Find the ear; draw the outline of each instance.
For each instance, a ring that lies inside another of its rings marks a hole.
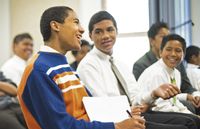
[[[89,38],[90,36],[91,42],[92,40],[93,42],[92,37],[91,35],[93,34],[89,33]]]
[[[160,58],[162,58],[162,50],[159,51]]]
[[[196,56],[194,55],[192,55],[190,60],[194,62],[195,60],[196,62]]]
[[[51,21],[50,23],[51,29],[58,32],[60,29],[59,23],[55,21]]]
[[[15,50],[17,43],[13,43],[12,47],[14,54],[15,52]]]
[[[150,45],[153,46],[154,44],[154,39],[153,38],[149,38]]]

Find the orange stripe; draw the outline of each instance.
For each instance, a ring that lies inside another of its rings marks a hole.
[[[71,72],[64,72],[60,74],[57,74],[53,79],[54,81],[61,77],[63,77],[67,75],[73,75],[75,73]]]
[[[72,85],[77,85],[81,84],[79,80],[72,80],[74,81],[69,81],[65,83],[61,84],[58,85],[60,89],[64,89]]]
[[[77,88],[79,89],[75,89],[68,91],[70,92],[65,92],[63,95],[64,100],[66,104],[66,109],[69,114],[73,116],[77,119],[84,119],[85,121],[89,121],[89,118],[84,107],[82,100],[83,96],[88,96],[86,90],[83,88]]]
[[[25,70],[23,74],[22,79],[18,88],[18,91],[17,92],[20,105],[22,109],[22,111],[24,115],[27,125],[29,129],[41,129],[41,128],[34,118],[33,117],[27,108],[22,98],[22,95],[26,85],[27,79],[28,78],[30,74],[33,69],[33,66],[35,61],[38,57],[40,55],[36,54],[29,63]]]

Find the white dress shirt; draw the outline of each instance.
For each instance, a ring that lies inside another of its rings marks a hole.
[[[22,75],[26,66],[26,64],[27,62],[18,56],[17,55],[13,55],[13,57],[12,57],[8,60],[2,65],[1,70],[5,76],[6,77],[10,79],[15,83],[16,83],[18,86],[21,80]]]
[[[111,63],[109,62],[110,56],[105,54],[99,50],[94,46],[94,47],[83,59],[79,64],[77,71],[79,75],[81,80],[85,83],[86,86],[93,96],[119,96],[120,94],[118,87],[118,83],[116,78],[111,68]],[[145,101],[152,101],[152,96],[151,98],[150,94],[142,93],[139,92],[139,88],[135,79],[133,75],[130,70],[127,69],[126,65],[119,61],[114,58],[114,62],[124,79],[126,83],[127,87],[124,87],[125,91],[127,91],[129,99],[130,99],[132,104],[137,104],[134,102],[138,102],[136,101],[138,98],[138,101],[141,100],[140,96],[142,96],[148,100]],[[142,94],[144,95],[139,95]]]
[[[160,85],[168,83],[172,83],[171,82],[170,78],[175,78],[176,82],[176,86],[180,89],[181,80],[180,73],[176,68],[172,69],[166,66],[166,65],[161,58],[159,60],[146,69],[144,71],[141,75],[138,80],[138,84],[141,88],[143,91],[147,91],[151,92],[155,89],[159,87]],[[177,103],[173,104],[174,101],[173,98],[172,98],[165,100],[158,98],[155,102],[155,104],[156,106],[152,108],[153,110],[158,111],[174,112],[191,113],[179,100],[186,100],[187,98],[187,94],[185,93],[181,93],[176,96],[176,102]]]
[[[199,91],[200,91],[200,69],[197,68],[200,66],[188,63],[186,69],[187,74],[190,81],[193,87]]]

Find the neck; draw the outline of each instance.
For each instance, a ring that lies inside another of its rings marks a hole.
[[[157,58],[159,59],[160,57],[159,53],[155,48],[151,48],[151,50],[156,57]]]
[[[45,45],[50,47],[54,49],[60,53],[64,55],[66,55],[67,51],[62,50],[59,44],[55,42],[51,41],[52,42],[45,42]]]

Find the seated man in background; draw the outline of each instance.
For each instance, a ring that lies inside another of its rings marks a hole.
[[[1,69],[6,77],[12,80],[15,84],[19,85],[22,75],[26,66],[26,64],[28,60],[32,54],[33,50],[33,40],[29,33],[23,33],[21,34],[16,35],[13,41],[13,51],[14,55],[2,65]]]
[[[144,55],[134,63],[133,70],[134,71],[132,71],[137,81],[143,71],[154,63],[160,58],[160,45],[162,41],[163,37],[169,34],[169,28],[167,24],[163,22],[156,22],[156,23],[152,25],[148,31],[148,35],[150,46],[150,50]],[[188,107],[188,109],[194,113],[198,113],[200,109],[200,92],[193,88],[187,76],[185,68],[182,62],[177,66],[177,68],[181,74],[181,92],[183,93],[187,93],[192,95],[193,99],[190,99],[193,101],[182,101],[182,103]],[[198,105],[194,105],[195,101],[198,101],[199,104]],[[195,110],[196,107],[196,112]]]
[[[188,48],[187,46],[186,52],[185,59],[187,63],[186,66],[186,71],[191,83],[193,87],[197,89],[199,92],[200,90],[200,68],[199,70],[200,64],[200,48],[196,46],[189,46]]]
[[[74,56],[75,60],[74,62],[69,65],[76,71],[77,68],[79,63],[84,57],[91,49],[91,47],[90,43],[86,40],[82,39],[81,42],[81,50],[77,51],[72,51],[72,55]]]
[[[10,80],[6,78],[5,77],[1,71],[0,72],[0,129],[25,129],[27,128],[23,115],[21,111],[21,109],[16,98],[17,93],[17,89],[15,84]]]
[[[89,24],[89,36],[94,43],[94,47],[83,59],[80,63],[78,67],[77,71],[80,76],[80,78],[86,85],[89,90],[93,96],[114,96],[127,95],[130,105],[134,105],[134,101],[138,98],[142,98],[146,103],[143,104],[149,106],[154,100],[154,97],[170,98],[171,96],[176,95],[180,91],[175,87],[169,84],[165,84],[156,89],[152,93],[146,94],[140,92],[138,85],[132,74],[123,63],[113,57],[112,58],[114,43],[115,45],[117,34],[117,23],[112,15],[105,11],[101,11],[94,14],[91,18]],[[187,128],[189,129],[197,127],[191,127],[190,122],[191,119],[187,116],[176,114],[171,113],[147,112],[143,113],[145,119],[147,120],[146,125],[146,129],[178,129]],[[139,106],[133,107],[133,115],[140,115],[142,109],[143,111],[144,106]],[[114,71],[114,66],[112,70],[113,63],[118,69],[119,73],[121,73],[121,77],[123,77],[124,83],[117,77]],[[165,92],[167,88],[170,92]],[[191,126],[197,126],[195,124]]]

